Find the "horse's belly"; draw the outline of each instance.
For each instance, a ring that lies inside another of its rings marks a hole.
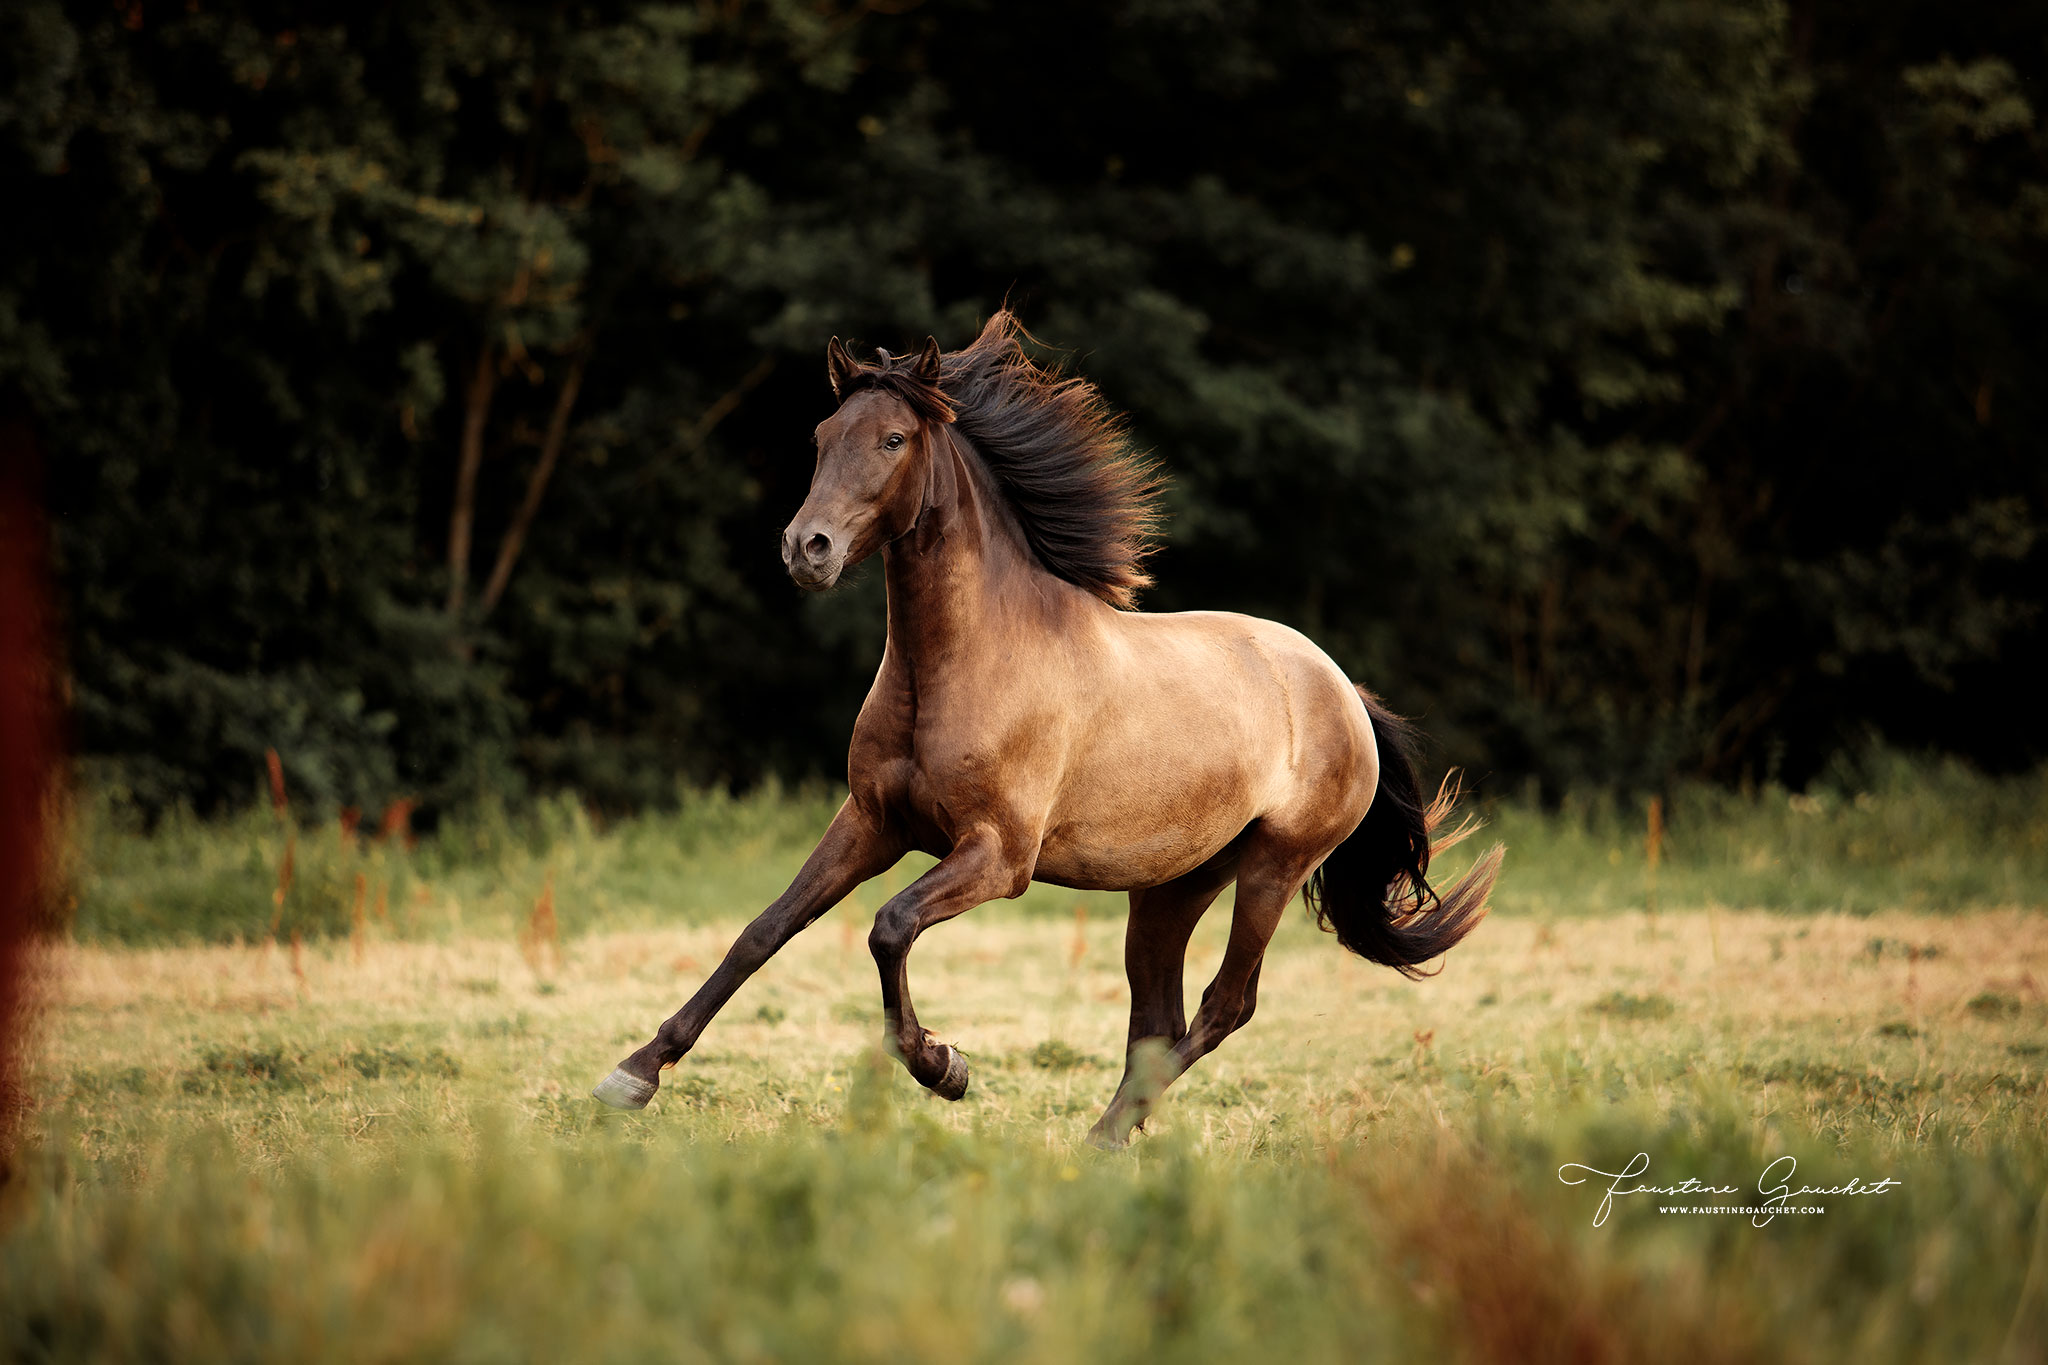
[[[1044,835],[1032,879],[1075,889],[1130,890],[1160,885],[1200,867],[1234,839],[1251,820],[1251,812],[1237,810],[1231,802],[1198,811],[1160,809],[1150,819],[1108,820],[1081,818],[1057,821]]]

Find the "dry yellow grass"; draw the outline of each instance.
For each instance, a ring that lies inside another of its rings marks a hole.
[[[2048,920],[2018,911],[1943,918],[1907,915],[1786,917],[1726,911],[1545,921],[1495,917],[1433,979],[1413,984],[1349,956],[1296,918],[1274,946],[1254,1022],[1182,1082],[1158,1127],[1198,1125],[1204,1142],[1255,1146],[1277,1122],[1328,1141],[1402,1104],[1457,1105],[1445,1075],[1527,1077],[1560,1056],[1660,1072],[1651,1087],[1687,1072],[1750,1081],[1758,1107],[1826,1104],[1831,1084],[1863,1075],[1888,1084],[1933,1075],[1959,1078],[1913,1118],[1963,1126],[2039,1086]],[[205,1049],[279,1047],[310,1059],[311,1098],[344,1101],[362,1079],[333,1062],[365,1046],[442,1047],[462,1068],[449,1093],[557,1110],[583,1104],[588,1085],[694,991],[737,929],[733,924],[587,936],[565,945],[558,967],[509,941],[368,942],[307,947],[300,973],[285,946],[120,949],[56,946],[43,964],[49,1002],[37,1089],[55,1102],[76,1075],[183,1076]],[[1056,1145],[1076,1139],[1110,1091],[1120,1065],[1126,1006],[1118,923],[1068,925],[995,916],[949,923],[920,942],[911,970],[922,1018],[967,1051],[976,1069],[969,1101],[931,1112],[954,1125],[1030,1126]],[[860,921],[845,915],[801,936],[736,998],[658,1096],[654,1112],[683,1103],[717,1116],[731,1136],[771,1128],[792,1112],[828,1113],[878,1029],[877,991]],[[1191,1001],[1220,953],[1227,914],[1205,922],[1190,959]],[[118,1129],[119,1093],[89,1100]],[[1970,1079],[1997,1075],[1997,1090],[1971,1089]]]
[[[1523,1360],[1969,1358],[2048,1343],[2048,1211],[2041,1117],[2048,1113],[2048,921],[2037,914],[1795,916],[1731,911],[1493,919],[1422,983],[1358,962],[1296,915],[1275,943],[1254,1022],[1180,1082],[1133,1152],[1103,1156],[1081,1142],[1119,1075],[1126,1005],[1119,922],[1023,917],[997,907],[927,934],[911,964],[921,1014],[971,1056],[974,1086],[957,1106],[927,1096],[876,1052],[880,1011],[863,916],[841,913],[803,935],[738,996],[642,1116],[601,1110],[587,1087],[697,987],[740,923],[583,935],[541,954],[526,934],[399,942],[369,922],[357,942],[142,949],[54,945],[42,961],[46,1005],[31,1084],[44,1112],[43,1158],[20,1218],[0,1232],[0,1270],[23,1286],[22,1317],[0,1305],[0,1341],[68,1343],[60,1359],[148,1354],[166,1339],[208,1358],[261,1358],[283,1340],[336,1360],[374,1349],[441,1359],[501,1321],[540,1359],[591,1349],[633,1359],[653,1331],[708,1343],[703,1359],[852,1357],[929,1360],[1236,1358],[1283,1340],[1306,1358]],[[1589,1191],[1557,1183],[1560,1162],[1625,1160],[1653,1151],[1659,1174],[1744,1179],[1787,1151],[1814,1173],[1903,1179],[1896,1195],[1764,1229],[1628,1204],[1597,1229]],[[1219,958],[1228,916],[1216,913],[1196,937],[1190,998]]]

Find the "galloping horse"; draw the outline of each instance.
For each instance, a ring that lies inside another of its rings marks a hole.
[[[1252,1018],[1262,955],[1296,892],[1348,950],[1409,975],[1462,939],[1482,918],[1504,849],[1497,845],[1441,896],[1425,879],[1430,857],[1469,830],[1436,837],[1456,792],[1423,801],[1408,729],[1300,633],[1274,622],[1228,613],[1145,614],[1132,608],[1156,518],[1157,480],[1091,384],[1036,367],[1005,310],[966,349],[858,362],[836,337],[826,351],[837,410],[816,429],[817,462],[808,497],[782,537],[782,560],[799,586],[821,592],[878,549],[883,558],[889,616],[883,662],[852,732],[848,797],[790,887],[746,928],[697,994],[593,1091],[614,1108],[641,1108],[737,988],[798,932],[914,848],[940,861],[879,910],[870,937],[890,1039],[912,1077],[948,1100],[965,1094],[969,1070],[961,1053],[920,1026],[910,998],[906,957],[921,932],[992,899],[1018,897],[1031,882],[1128,892],[1129,1047],[1162,1039],[1176,1076]],[[1198,920],[1232,880],[1238,884],[1227,950],[1190,1026],[1182,997],[1185,949]],[[1121,1145],[1160,1089],[1131,1064],[1091,1138]]]

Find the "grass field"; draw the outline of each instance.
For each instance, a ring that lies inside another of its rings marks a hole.
[[[212,823],[173,813],[143,835],[136,818],[104,793],[79,802],[65,854],[74,935],[91,943],[233,942],[349,934],[358,921],[381,934],[418,940],[513,935],[548,890],[564,934],[728,921],[766,904],[786,885],[828,821],[842,793],[817,787],[788,792],[770,786],[740,800],[715,792],[683,792],[671,809],[605,823],[565,796],[516,813],[486,809],[450,819],[419,843],[346,834],[336,821],[282,821],[267,809]],[[1506,915],[1573,916],[1714,905],[1791,912],[1952,911],[2048,904],[2048,771],[1993,781],[1961,768],[1877,753],[1803,794],[1772,787],[1748,796],[1700,786],[1675,792],[1652,870],[1644,800],[1574,799],[1555,812],[1508,800],[1474,803],[1515,858],[1494,903]],[[1124,898],[1035,886],[1000,913],[1068,919],[1078,903],[1094,918],[1120,917]],[[870,912],[931,862],[914,856],[858,893],[854,904]],[[281,906],[274,901],[290,829],[290,886]]]
[[[602,829],[570,808],[446,829],[410,852],[301,829],[277,942],[264,942],[283,835],[274,821],[123,833],[112,820],[83,829],[73,863],[80,935],[50,948],[27,1141],[0,1199],[0,1356],[26,1360],[1600,1360],[2040,1360],[2048,1350],[2048,853],[2039,779],[1939,790],[1939,777],[1907,788],[1677,806],[1653,882],[1636,810],[1495,811],[1511,852],[1498,911],[1434,979],[1414,984],[1349,957],[1293,911],[1263,978],[1258,1019],[1180,1083],[1132,1150],[1099,1154],[1081,1142],[1118,1076],[1126,999],[1113,901],[1045,890],[932,931],[911,960],[921,1017],[970,1056],[974,1083],[957,1106],[927,1096],[877,1051],[877,992],[863,937],[878,889],[808,931],[739,995],[643,1115],[605,1112],[585,1092],[694,988],[830,809],[824,794],[698,805]],[[1617,1172],[1640,1151],[1652,1182],[1702,1179],[1752,1205],[1769,1162],[1796,1158],[1792,1187],[1899,1181],[1882,1193],[1796,1199],[1826,1212],[1773,1219],[1659,1213],[1703,1197],[1618,1196],[1598,1227],[1602,1182],[1562,1184],[1566,1162]],[[1191,996],[1221,953],[1222,913],[1197,936]]]

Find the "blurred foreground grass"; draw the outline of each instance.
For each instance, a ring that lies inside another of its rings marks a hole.
[[[1130,1152],[1097,1154],[1079,1140],[1116,1080],[1126,1006],[1117,923],[972,916],[932,931],[912,959],[922,1013],[972,1058],[973,1086],[957,1106],[928,1097],[875,1051],[876,986],[855,916],[814,927],[740,994],[643,1115],[604,1112],[584,1091],[693,988],[740,923],[590,933],[523,955],[510,936],[146,949],[53,944],[31,1085],[33,1138],[0,1202],[0,1358],[34,1360],[510,1360],[863,1361],[2037,1359],[2048,1349],[2047,919],[2010,910],[1956,915],[1710,912],[1493,919],[1423,983],[1359,963],[1291,915],[1264,973],[1258,1018],[1180,1084]],[[1902,1181],[1885,1195],[1820,1198],[1825,1214],[1776,1218],[1660,1214],[1655,1196],[1622,1197],[1597,1228],[1598,1188],[1559,1182],[1568,1161],[1617,1172],[1640,1151],[1656,1180],[1704,1179],[1755,1195],[1768,1162],[1790,1154],[1802,1183]],[[1226,923],[1213,914],[1198,933],[1188,978],[1198,989],[1220,954]]]
[[[556,798],[516,814],[489,808],[450,818],[416,845],[346,833],[334,822],[290,826],[291,876],[280,906],[275,898],[288,843],[287,825],[266,810],[212,823],[173,813],[146,834],[132,814],[98,793],[78,803],[68,855],[73,931],[84,942],[231,942],[364,931],[404,939],[507,933],[529,918],[544,892],[564,934],[700,922],[758,911],[784,888],[827,824],[841,794],[818,787],[789,791],[771,786],[739,799],[720,792],[685,793],[674,808],[601,824],[571,798]],[[1674,794],[1656,869],[1650,867],[1644,801],[1572,798],[1554,812],[1507,800],[1479,807],[1511,853],[1495,904],[1498,912],[1549,917],[1712,906],[1792,912],[1961,909],[2048,905],[2048,772],[1991,780],[1956,764],[1915,761],[1880,753],[1800,795],[1772,787],[1747,795],[1698,786]],[[1123,897],[1034,886],[1020,902],[985,908],[980,915],[1122,915]],[[855,894],[852,906],[871,912],[931,863],[915,856]]]

